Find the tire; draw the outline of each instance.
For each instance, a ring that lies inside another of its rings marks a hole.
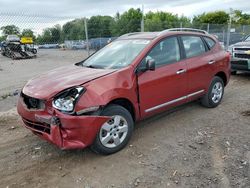
[[[14,53],[11,54],[11,59],[14,60],[16,59],[16,57]]]
[[[237,73],[237,71],[231,71],[231,75],[236,75]]]
[[[129,141],[131,137],[133,130],[134,126],[134,122],[132,117],[129,111],[123,107],[118,105],[110,105],[105,108],[101,114],[101,115],[106,116],[110,116],[115,117],[110,120],[102,125],[96,136],[96,138],[92,146],[91,147],[92,151],[93,151],[99,154],[107,155],[115,153],[119,151],[125,147]],[[114,122],[117,121],[116,123]],[[106,138],[108,139],[103,139]],[[119,139],[120,141],[117,140]],[[109,140],[108,142],[106,141]]]
[[[32,51],[30,51],[34,54],[37,54],[37,50],[36,49],[32,49]]]
[[[214,108],[218,106],[220,104],[224,94],[224,83],[222,79],[220,77],[216,76],[213,78],[208,91],[201,99],[201,104],[206,107],[210,108]],[[221,87],[218,87],[219,86]],[[216,89],[217,88],[219,89]]]

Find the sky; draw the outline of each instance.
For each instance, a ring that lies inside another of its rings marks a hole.
[[[144,12],[153,11],[153,12],[160,11],[165,11],[180,15],[183,15],[191,18],[195,15],[210,11],[221,10],[229,12],[230,8],[241,10],[246,13],[250,13],[250,5],[249,0],[177,0],[103,0],[21,0],[0,0],[0,27],[4,25],[14,24],[21,28],[28,28],[33,29],[37,34],[41,33],[44,28],[52,26],[56,24],[63,24],[66,22],[76,18],[86,17],[90,17],[94,15],[107,15],[114,16],[118,12],[123,12],[131,8],[141,8],[144,4]]]

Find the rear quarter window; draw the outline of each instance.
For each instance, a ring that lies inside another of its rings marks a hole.
[[[215,46],[216,42],[212,39],[207,37],[204,37],[205,40],[210,49],[211,49]]]
[[[189,35],[191,36],[183,36],[181,37],[183,42],[184,47],[186,55],[186,58],[189,58],[201,55],[201,54],[205,53],[206,49],[205,48],[204,42],[202,40],[199,36],[193,36]]]

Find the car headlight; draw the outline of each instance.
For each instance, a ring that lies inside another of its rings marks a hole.
[[[74,109],[75,103],[76,103],[78,98],[79,98],[81,94],[82,94],[87,90],[83,87],[79,86],[65,90],[64,91],[60,93],[55,96],[53,101],[52,103],[53,107],[61,111],[66,112],[72,112]]]

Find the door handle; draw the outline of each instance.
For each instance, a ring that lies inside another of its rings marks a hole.
[[[215,60],[211,60],[207,63],[210,65],[215,63]]]
[[[185,69],[181,69],[176,72],[177,75],[185,73],[187,71]]]

